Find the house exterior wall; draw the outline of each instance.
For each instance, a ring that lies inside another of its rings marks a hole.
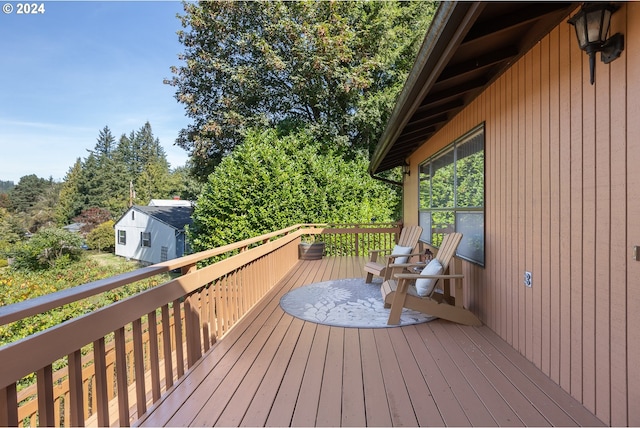
[[[176,229],[142,212],[136,211],[133,220],[131,217],[131,209],[115,224],[115,240],[116,244],[115,253],[116,255],[133,259],[152,264],[162,262],[162,247],[167,247],[167,259],[172,259],[177,257],[176,246]],[[150,232],[151,236],[151,247],[141,247],[141,232]],[[125,230],[127,234],[126,237],[126,245],[118,244],[118,230]]]
[[[487,325],[605,422],[612,425],[640,425],[640,265],[640,261],[633,260],[633,246],[640,244],[640,4],[629,2],[613,15],[611,30],[625,34],[625,49],[621,57],[607,66],[597,58],[595,86],[589,84],[588,56],[579,50],[573,27],[562,22],[434,137],[409,158],[411,174],[405,178],[404,219],[406,224],[418,224],[418,164],[483,121],[486,125],[485,268],[465,262],[467,304]],[[533,273],[533,288],[523,286],[524,271]]]

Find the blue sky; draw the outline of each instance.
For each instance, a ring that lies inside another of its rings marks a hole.
[[[32,15],[17,14],[18,1],[0,0],[3,7],[0,18],[0,180],[18,182],[21,177],[30,174],[61,181],[77,158],[86,158],[88,150],[94,147],[100,130],[108,125],[116,139],[140,128],[148,120],[165,150],[172,167],[182,166],[187,158],[186,151],[174,145],[179,130],[190,122],[184,113],[184,107],[175,100],[173,87],[163,84],[163,79],[172,77],[170,66],[182,64],[177,57],[184,50],[175,33],[182,28],[176,14],[184,12],[180,1],[44,1],[44,13]]]

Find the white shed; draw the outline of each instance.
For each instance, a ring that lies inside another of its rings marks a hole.
[[[133,206],[115,223],[115,254],[124,257],[152,264],[183,256],[187,248],[187,243],[185,237],[185,226],[192,223],[192,208],[184,206]]]

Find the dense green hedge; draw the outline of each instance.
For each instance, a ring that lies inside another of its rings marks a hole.
[[[194,222],[189,231],[191,245],[194,251],[200,251],[281,229],[298,223],[369,223],[373,217],[379,222],[396,221],[399,199],[396,189],[370,177],[367,170],[368,160],[364,153],[347,160],[340,151],[331,145],[316,140],[308,130],[268,130],[250,132],[244,142],[225,158],[210,176],[206,186],[197,202],[193,216]]]

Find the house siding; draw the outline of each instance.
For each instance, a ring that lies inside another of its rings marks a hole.
[[[135,211],[135,218],[131,219],[130,211],[120,219],[120,221],[115,225],[116,255],[129,258],[147,263],[158,263],[162,261],[162,246],[167,247],[168,258],[171,259],[177,257],[176,243],[176,229],[140,211]],[[150,232],[151,236],[151,247],[141,247],[141,232]],[[117,244],[118,230],[126,230],[127,234],[126,241],[126,245]]]
[[[485,122],[486,147],[485,268],[465,262],[466,304],[492,329],[606,423],[613,425],[640,425],[640,313],[640,262],[632,259],[633,245],[640,245],[640,207],[640,60],[640,3],[625,3],[613,16],[611,29],[625,34],[625,50],[620,58],[606,66],[597,57],[595,86],[589,83],[588,56],[579,50],[572,26],[562,22],[500,77],[469,106],[409,158],[411,173],[405,184],[404,219],[406,224],[418,224],[418,164],[480,123]],[[523,287],[523,271],[533,272],[533,288]]]

